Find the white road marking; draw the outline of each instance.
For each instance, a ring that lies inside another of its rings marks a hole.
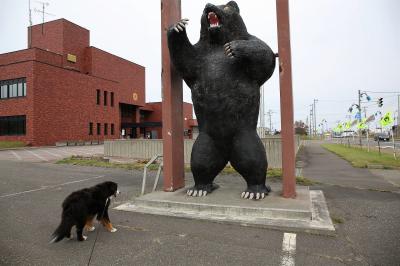
[[[67,155],[74,155],[76,154],[66,151],[65,151],[61,149],[58,150],[58,151]]]
[[[284,233],[283,239],[282,250],[281,262],[281,266],[294,266],[295,262],[294,258],[296,251],[296,234],[290,233]]]
[[[74,149],[74,151],[75,151],[89,155],[91,155],[93,154],[79,149]]]
[[[60,157],[58,158],[62,157],[62,155],[56,154],[52,152],[45,150],[40,150],[42,151],[56,157]]]
[[[49,161],[47,159],[29,150],[24,150],[30,153],[36,157],[44,161]]]
[[[91,180],[94,179],[96,179],[104,177],[104,175],[99,175],[101,176],[97,176],[80,180],[73,181],[60,184],[56,185],[48,186],[44,186],[40,188],[36,189],[29,190],[15,193],[3,195],[0,196],[0,200],[2,198],[6,198],[15,196],[32,192],[55,188],[58,187],[75,183],[78,183]]]
[[[15,152],[11,150],[10,151],[18,160],[22,160],[22,158]]]

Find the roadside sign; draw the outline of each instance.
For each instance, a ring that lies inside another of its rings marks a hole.
[[[367,128],[366,121],[368,119],[364,119],[359,123],[357,125],[358,130],[359,129],[363,129]]]
[[[361,113],[359,112],[355,115],[355,119],[361,119]]]
[[[391,125],[394,122],[391,112],[387,112],[382,118],[380,121],[381,126],[383,127]]]

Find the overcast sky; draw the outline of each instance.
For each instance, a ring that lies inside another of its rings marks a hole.
[[[339,120],[345,121],[348,109],[352,103],[357,103],[357,90],[367,91],[372,98],[371,102],[363,105],[367,107],[367,115],[380,111],[383,113],[397,110],[397,94],[383,92],[400,92],[400,0],[291,0],[290,5],[292,60],[295,119],[305,121],[310,112],[310,106],[314,99],[318,99],[317,108],[317,124],[326,119],[331,127]],[[49,3],[45,11],[52,14],[44,16],[46,21],[65,18],[91,31],[90,44],[139,64],[146,68],[146,101],[161,101],[161,91],[160,0],[115,0],[111,1],[99,0],[43,0]],[[0,54],[27,48],[28,0],[0,0]],[[250,33],[265,41],[277,53],[277,37],[275,0],[237,0],[243,18]],[[199,0],[182,0],[182,16],[190,19],[188,29],[189,38],[193,44],[198,41],[200,29],[200,16],[207,1]],[[274,112],[272,117],[273,127],[280,128],[279,85],[278,71],[265,83],[265,111],[270,109]],[[33,24],[41,23],[42,14],[32,11]],[[186,87],[184,91],[184,101],[191,102],[190,90]],[[383,96],[384,107],[379,109],[374,101]],[[39,10],[42,5],[37,1],[31,0],[31,8]],[[209,1],[215,4],[224,4],[228,1]],[[268,125],[268,116],[264,117]]]

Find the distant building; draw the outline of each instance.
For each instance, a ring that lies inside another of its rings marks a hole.
[[[153,120],[146,121],[146,117],[151,117],[152,110],[145,104],[145,68],[139,65],[89,45],[90,31],[64,19],[53,21],[33,26],[28,28],[28,49],[8,53],[0,54],[0,140],[19,140],[31,145],[53,145],[57,142],[74,141],[100,141],[119,138],[123,135],[132,138],[143,138],[153,131],[161,132],[157,128],[161,127],[161,119],[154,124]],[[161,133],[157,133],[157,137],[161,137]]]
[[[143,108],[143,119],[146,126],[146,138],[163,138],[162,133],[161,120],[162,122],[162,102],[150,102],[152,103],[147,103],[145,108]],[[184,138],[188,139],[197,138],[198,134],[198,127],[197,120],[193,118],[193,104],[184,102],[183,105],[183,116]]]

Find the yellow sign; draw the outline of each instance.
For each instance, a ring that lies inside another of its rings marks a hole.
[[[380,121],[381,126],[383,126],[383,127],[391,125],[394,121],[394,118],[393,120],[391,112],[387,112],[385,115]]]
[[[136,101],[138,100],[138,94],[137,93],[133,93],[132,97],[133,95],[133,100]]]
[[[76,55],[71,54],[67,54],[67,60],[70,62],[76,63],[77,60]]]
[[[363,129],[367,128],[366,121],[367,119],[364,118],[362,121],[359,121],[361,122],[357,124],[357,128],[359,129]]]

